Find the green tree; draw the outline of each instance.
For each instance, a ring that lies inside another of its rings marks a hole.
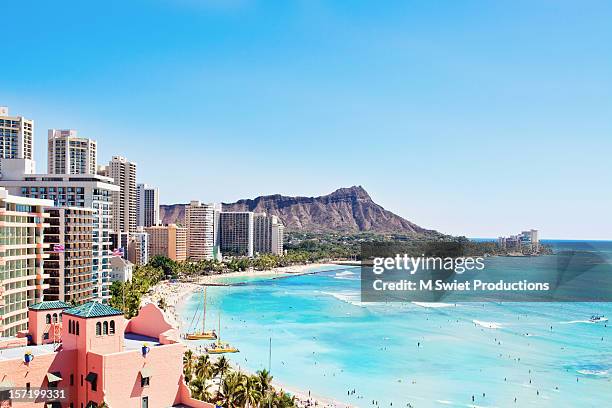
[[[273,377],[270,374],[266,369],[262,369],[264,370],[257,371],[256,376],[257,374],[258,387],[262,395],[264,395],[270,391],[272,387],[271,385]]]
[[[229,371],[230,367],[229,362],[225,356],[221,356],[217,361],[214,366],[213,371],[214,375],[220,375],[220,388],[223,381],[223,377],[225,373]]]
[[[235,372],[230,372],[222,382],[221,388],[218,394],[218,403],[225,408],[236,408],[244,406],[244,392],[242,374]]]
[[[259,388],[259,380],[258,376],[246,376],[246,375],[241,378],[242,385],[241,389],[243,401],[246,407],[257,407],[260,403],[262,399],[262,394]]]
[[[188,385],[190,383],[192,376],[194,367],[193,356],[193,351],[189,349],[184,353],[183,360],[183,372],[185,377],[185,381]]]
[[[213,372],[213,365],[211,364],[209,356],[207,354],[203,354],[198,357],[195,365],[194,372],[195,376],[204,378],[204,379],[208,380],[212,378]]]
[[[166,276],[171,276],[176,277],[177,273],[177,263],[173,260],[164,256],[158,255],[152,257],[149,261],[147,265],[156,268],[161,268]]]
[[[206,383],[208,379],[203,377],[196,375],[191,381],[189,385],[192,393],[192,397],[198,399],[202,401],[210,401],[213,399],[213,395],[209,389],[211,385]]]

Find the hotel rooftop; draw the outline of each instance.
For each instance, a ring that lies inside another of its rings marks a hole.
[[[137,316],[130,320],[125,319],[122,312],[110,306],[91,301],[75,308],[61,301],[49,301],[30,305],[28,312],[29,328],[13,337],[0,337],[0,387],[39,388],[58,388],[66,390],[67,399],[61,400],[20,403],[24,407],[57,407],[64,408],[97,407],[104,401],[109,407],[160,408],[175,407],[198,408],[214,408],[214,404],[193,399],[183,377],[183,355],[186,349],[178,340],[178,332],[167,321],[158,307],[150,304],[142,308]]]

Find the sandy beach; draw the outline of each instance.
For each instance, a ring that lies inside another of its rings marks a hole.
[[[228,272],[214,275],[202,276],[199,277],[193,282],[202,285],[217,283],[227,278],[246,278],[248,279],[258,277],[270,277],[270,278],[295,274],[302,274],[314,269],[321,268],[328,266],[334,266],[333,264],[323,263],[311,263],[313,264],[295,265],[275,268],[267,270],[259,270],[251,269],[246,271]]]

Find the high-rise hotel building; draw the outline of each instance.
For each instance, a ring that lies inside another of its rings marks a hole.
[[[112,195],[119,192],[120,188],[114,184],[111,178],[90,174],[23,174],[10,180],[0,180],[0,185],[6,188],[11,194],[25,197],[51,200],[47,206],[91,208],[93,212],[92,253],[92,271],[93,299],[105,301],[110,298],[110,271],[111,243],[110,238],[113,202]]]
[[[33,135],[34,125],[33,121],[20,116],[9,116],[9,112],[8,107],[0,106],[0,175],[2,172],[2,167],[4,159],[22,159],[33,160],[33,150],[34,144]]]
[[[72,207],[50,207],[45,210],[50,214],[48,221],[49,225],[44,231],[46,243],[50,244],[47,250],[49,256],[44,263],[44,268],[49,277],[47,281],[49,286],[44,292],[45,301],[61,301],[74,304],[81,304],[92,300],[94,296],[93,273],[93,238],[94,210],[90,208]]]
[[[220,248],[223,255],[242,256],[252,257],[254,253],[254,212],[221,212],[219,219],[219,236]]]
[[[148,235],[148,256],[151,257],[161,255],[176,261],[184,261],[187,257],[187,229],[173,224],[165,226],[158,225],[145,228],[145,230]]]
[[[270,253],[277,255],[283,255],[283,249],[284,227],[277,216],[272,215],[268,215],[265,213],[254,213],[253,219],[254,227],[253,237],[254,241],[254,252],[259,254]]]
[[[149,234],[145,231],[143,227],[138,227],[136,233],[130,234],[127,247],[127,259],[136,266],[145,265],[148,263],[149,257],[149,253],[148,249],[149,245]]]
[[[49,129],[48,134],[48,168],[47,172],[50,174],[96,174],[97,162],[97,144],[94,140],[77,136],[77,130],[63,130]]]
[[[48,215],[43,208],[53,205],[52,201],[26,198],[12,195],[4,188],[0,188],[0,337],[14,336],[18,331],[27,329],[28,306],[43,300],[43,292],[49,287],[46,281],[48,277],[43,267],[44,259],[48,256],[44,253],[48,245],[44,241],[44,229],[48,227],[46,219]]]
[[[215,251],[215,210],[218,205],[212,204],[204,204],[199,201],[192,201],[185,208],[185,225],[187,229],[187,257],[193,261],[214,259]]]
[[[136,194],[137,208],[137,226],[148,227],[155,225],[161,224],[160,218],[159,195],[159,190],[146,184],[141,184],[137,184]]]
[[[136,164],[127,160],[126,158],[119,156],[114,156],[107,167],[107,176],[114,180],[114,184],[120,187],[119,191],[113,192],[113,220],[112,227],[115,232],[127,232],[131,233],[136,232],[137,222],[137,203],[136,180]]]

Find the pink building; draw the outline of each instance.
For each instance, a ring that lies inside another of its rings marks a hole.
[[[184,345],[178,341],[178,333],[165,319],[161,311],[151,303],[140,310],[139,315],[128,321],[119,310],[96,302],[91,302],[75,307],[59,301],[47,301],[30,306],[28,313],[29,330],[11,338],[0,338],[0,407],[9,406],[7,389],[56,389],[62,391],[64,398],[20,402],[15,398],[11,405],[15,407],[73,408],[86,408],[97,407],[104,402],[111,408],[160,408],[177,407],[214,408],[214,404],[207,403],[191,398],[189,390],[184,381],[182,370]]]

